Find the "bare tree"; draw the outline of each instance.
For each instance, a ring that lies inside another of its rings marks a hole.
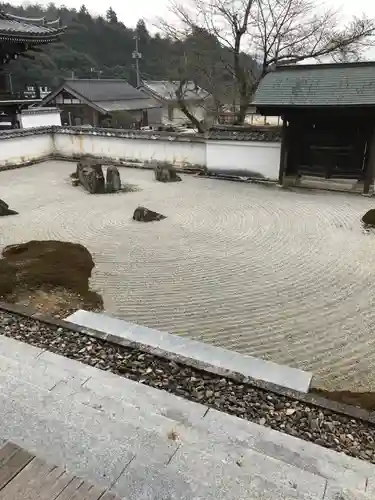
[[[209,61],[202,46],[196,48],[189,41],[182,46],[178,48],[175,59],[171,63],[171,68],[169,72],[169,85],[170,93],[169,98],[176,101],[180,109],[185,115],[192,125],[201,133],[205,132],[208,127],[209,117],[214,114],[218,115],[220,110],[221,104],[216,91],[217,82],[221,74],[212,59]],[[202,111],[197,114],[197,110]]]
[[[329,59],[344,61],[358,59],[366,47],[372,45],[375,31],[375,21],[364,16],[355,17],[345,25],[340,22],[339,12],[317,5],[314,0],[190,0],[190,4],[181,3],[177,0],[171,0],[170,10],[174,17],[174,22],[160,21],[159,25],[166,34],[176,40],[183,41],[199,27],[217,38],[222,47],[229,49],[232,58],[223,62],[232,74],[238,90],[239,104],[238,123],[242,124],[254,92],[261,78],[276,65],[295,63],[311,59],[322,61]]]

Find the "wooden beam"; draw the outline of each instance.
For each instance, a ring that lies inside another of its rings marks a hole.
[[[281,147],[280,153],[279,176],[278,181],[279,185],[283,185],[283,181],[287,166],[288,157],[289,141],[289,132],[286,118],[283,118],[282,132]]]
[[[364,185],[363,190],[363,194],[368,195],[370,191],[371,183],[372,185],[374,181],[375,171],[375,128],[372,129],[367,142],[365,156],[364,160],[365,172]]]

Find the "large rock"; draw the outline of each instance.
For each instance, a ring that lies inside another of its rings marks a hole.
[[[8,204],[4,202],[4,201],[0,199],[0,216],[4,216],[15,215],[19,213],[15,211],[10,209],[9,208]]]
[[[139,206],[134,212],[133,216],[133,220],[145,222],[158,221],[162,220],[166,218],[166,216],[150,210],[144,207]]]
[[[367,212],[366,212],[362,218],[362,222],[367,225],[375,227],[375,209],[371,209]]]
[[[110,193],[113,192],[117,192],[121,190],[121,181],[119,172],[117,167],[113,166],[109,166],[107,169],[106,174],[106,192]]]
[[[89,281],[94,264],[91,254],[85,247],[79,244],[51,240],[53,241],[30,241],[25,243],[8,246],[3,249],[2,256],[0,260],[0,283],[7,279],[12,283],[12,287],[0,287],[0,294],[4,295],[11,293],[15,298],[19,292],[26,290],[33,290],[41,288],[48,289],[58,287],[79,294],[91,308],[102,308],[102,298],[97,294],[89,290]]]
[[[160,182],[177,182],[182,180],[180,176],[176,174],[176,170],[172,166],[168,165],[164,164],[166,165],[157,165],[154,169],[155,179]]]
[[[90,159],[85,159],[78,162],[76,172],[75,178],[78,179],[80,184],[91,194],[100,194],[105,192],[105,182],[104,175],[102,169],[102,165]]]

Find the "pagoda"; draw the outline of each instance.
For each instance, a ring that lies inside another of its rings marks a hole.
[[[0,10],[0,112],[13,115],[19,110],[21,105],[26,105],[28,100],[16,99],[11,88],[9,74],[4,70],[7,63],[18,58],[20,56],[31,57],[26,54],[29,50],[40,51],[40,46],[57,41],[65,28],[60,26],[60,20],[49,22],[44,18],[36,19],[25,18],[13,15]]]

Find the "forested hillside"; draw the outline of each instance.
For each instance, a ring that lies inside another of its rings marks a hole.
[[[176,42],[157,34],[151,36],[144,21],[140,19],[135,30],[130,28],[118,20],[115,12],[110,7],[105,17],[92,17],[83,4],[78,10],[58,7],[51,3],[45,8],[38,5],[31,5],[15,7],[4,2],[1,6],[4,11],[24,17],[35,18],[46,17],[49,21],[60,17],[62,25],[67,26],[66,31],[59,42],[43,47],[42,52],[31,53],[35,59],[21,58],[9,64],[7,68],[11,71],[14,89],[21,90],[26,84],[55,85],[62,79],[74,76],[80,78],[125,78],[135,86],[136,78],[132,54],[135,48],[135,34],[139,36],[139,49],[142,54],[141,66],[141,77],[145,79],[174,79],[187,78],[195,80],[221,100],[232,102],[233,97],[233,77],[226,68],[225,59],[231,57],[228,50],[221,48],[216,39],[207,33],[199,31],[182,42]]]

